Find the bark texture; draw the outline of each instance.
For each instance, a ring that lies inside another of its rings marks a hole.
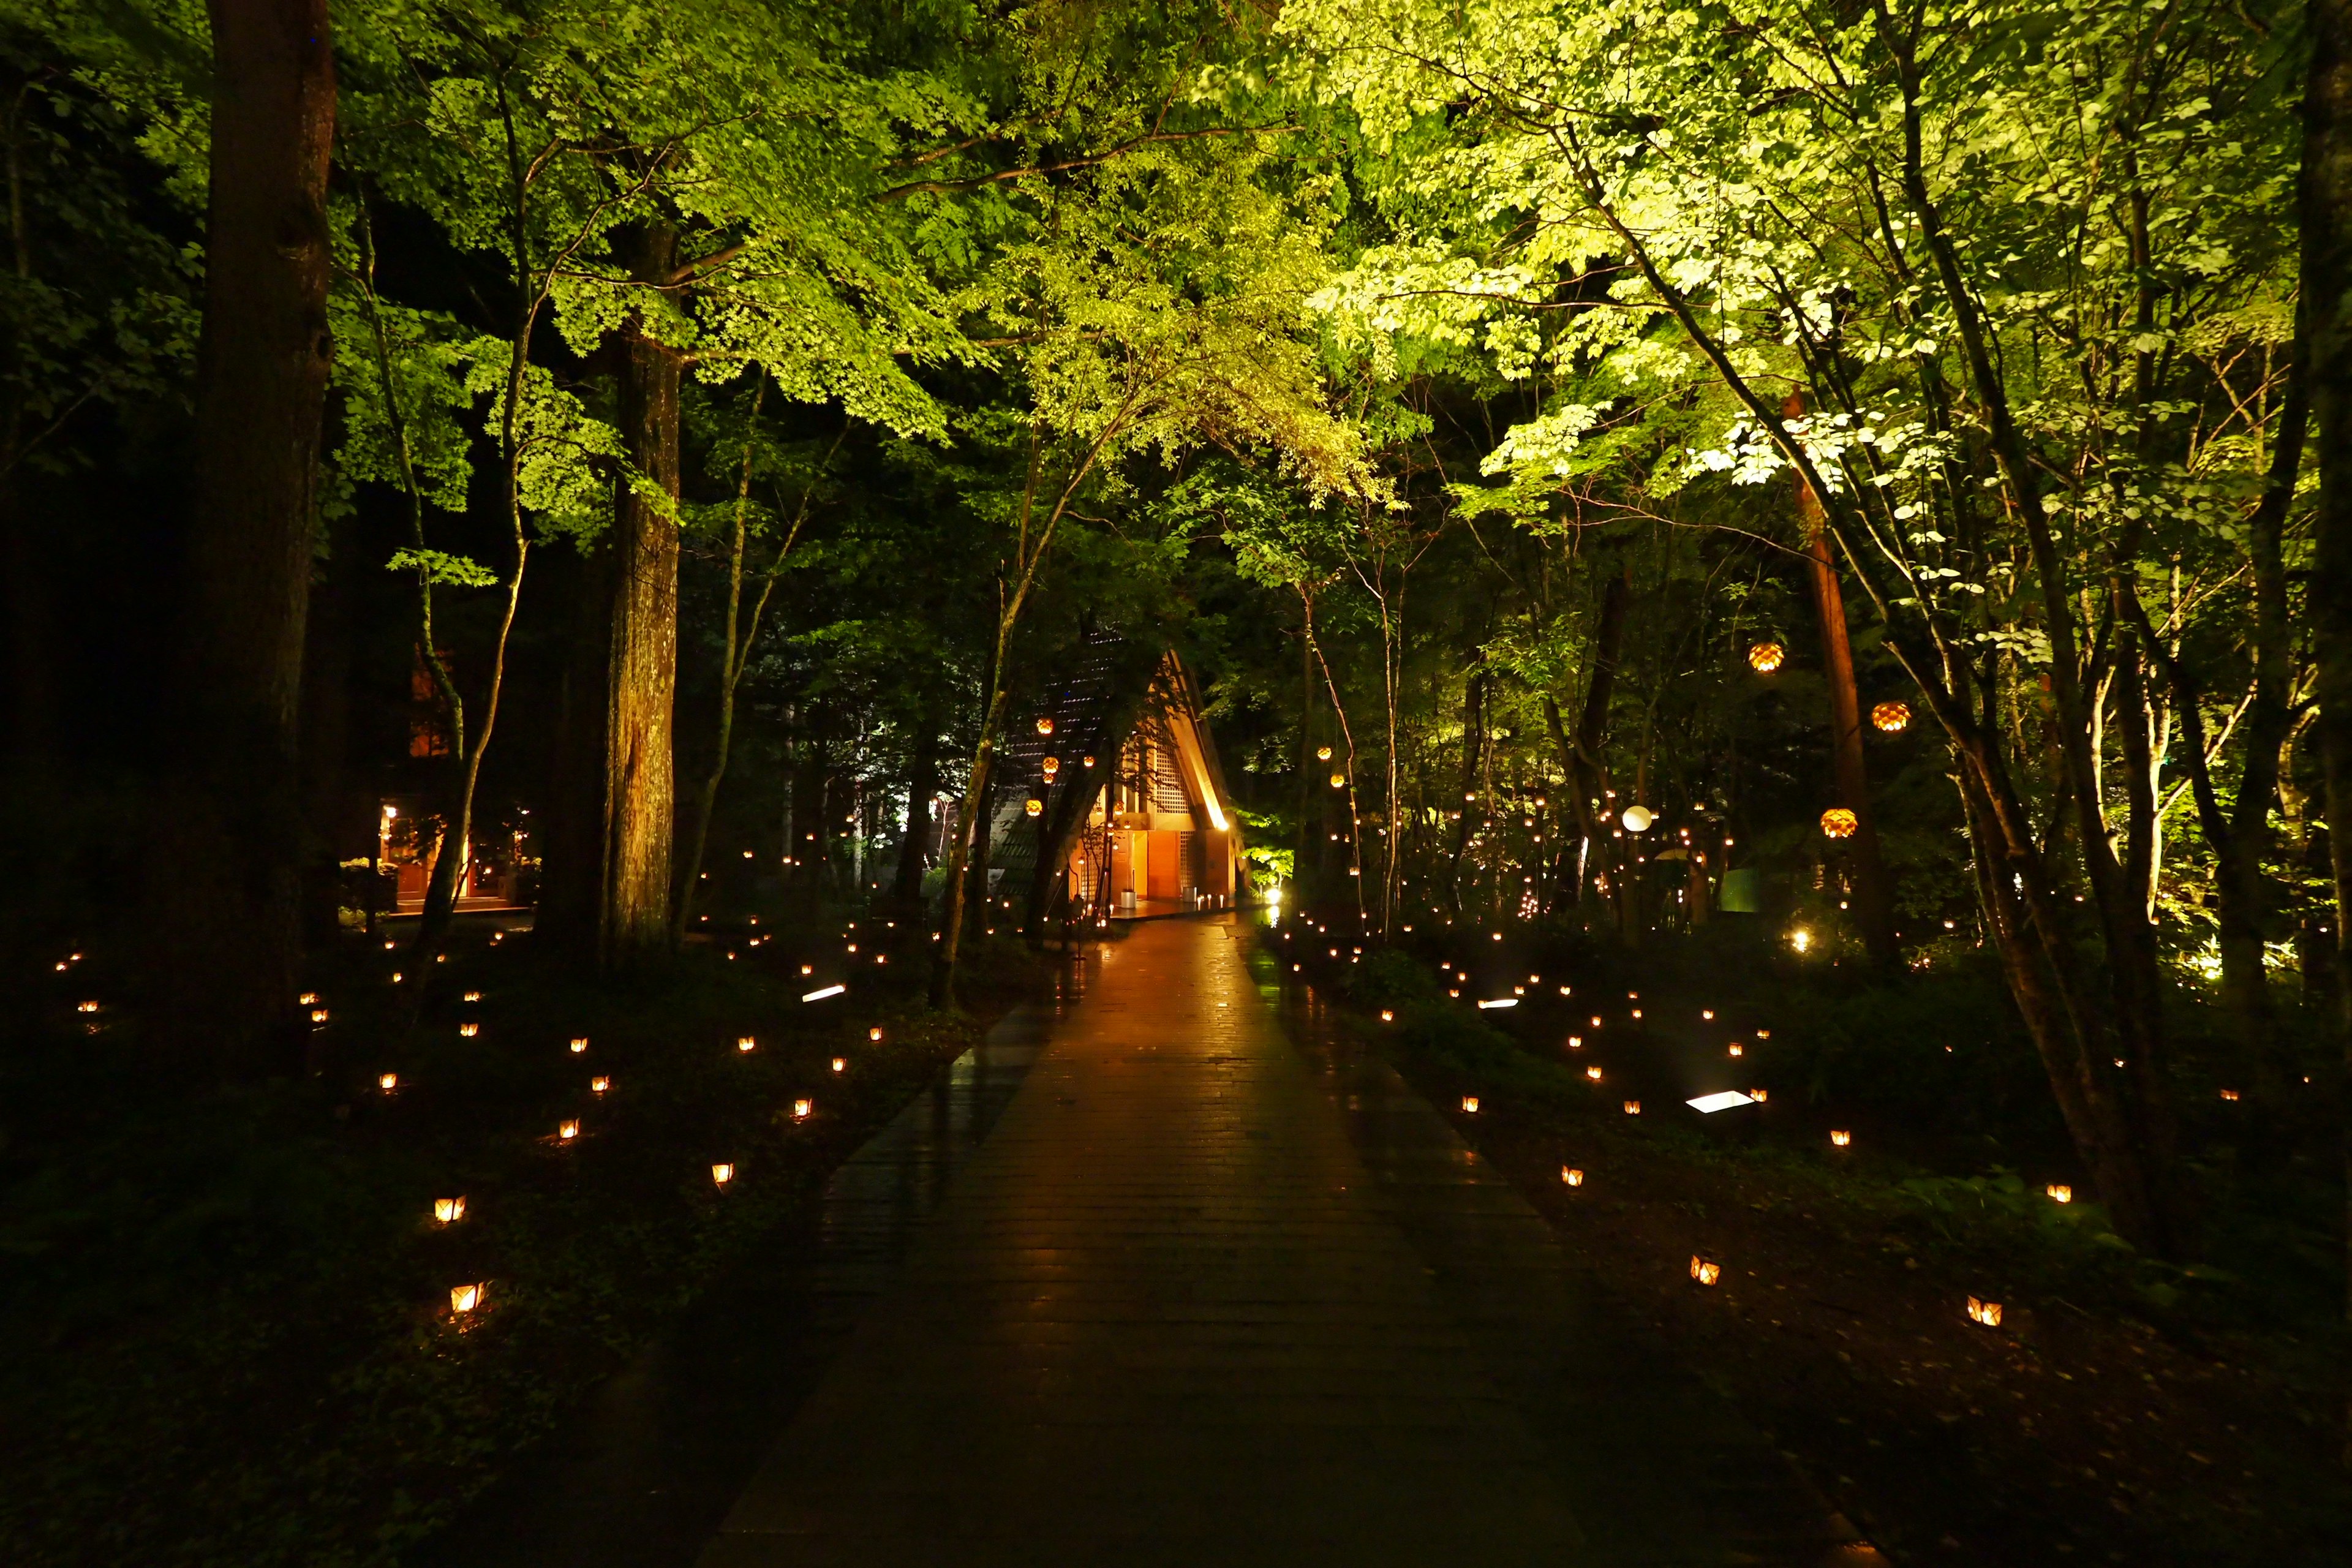
[[[616,505],[605,763],[604,865],[599,947],[604,968],[623,971],[656,960],[668,948],[675,793],[673,737],[677,633],[680,354],[651,335],[640,318],[623,332],[618,418],[631,464],[656,496],[625,486]],[[638,277],[665,280],[676,271],[676,236],[663,226],[653,226],[640,240]]]
[[[331,352],[325,307],[331,264],[324,207],[336,100],[326,0],[211,0],[214,67],[205,300],[196,370],[195,503],[188,562],[181,697],[172,740],[175,782],[163,836],[155,968],[175,1034],[226,1078],[247,1079],[297,1068],[305,1033],[299,1020],[300,809],[298,734],[320,420]]]

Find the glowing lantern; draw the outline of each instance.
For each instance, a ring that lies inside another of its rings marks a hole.
[[[1626,830],[1638,834],[1645,831],[1654,821],[1654,815],[1644,807],[1637,805],[1629,806],[1622,816],[1621,820]]]
[[[592,1078],[590,1088],[593,1094],[603,1095],[610,1089],[611,1080],[609,1076],[600,1075]]]
[[[387,1093],[394,1091],[398,1086],[398,1075],[394,1073],[385,1073],[379,1076],[379,1089]]]
[[[1581,1049],[1583,1043],[1581,1036],[1570,1036],[1567,1042],[1568,1048],[1574,1049]]]
[[[1041,816],[1045,805],[1041,799],[1033,796],[1025,800],[1024,808],[1026,816],[1034,818]]]
[[[1852,1135],[1849,1131],[1834,1130],[1830,1132],[1831,1143],[1836,1147],[1846,1147],[1852,1144]]]
[[[560,1142],[568,1142],[576,1139],[579,1134],[580,1123],[576,1119],[566,1119],[559,1121],[557,1131],[557,1137]]]
[[[585,1052],[589,1044],[587,1037],[573,1037],[570,1043],[570,1049],[572,1054],[582,1054]]]
[[[1798,928],[1791,932],[1790,940],[1796,952],[1801,954],[1808,952],[1811,940],[1809,931],[1802,928]],[[1763,1032],[1759,1031],[1759,1037],[1763,1037]]]
[[[800,966],[800,973],[803,977],[813,975],[813,965],[804,963]]]
[[[1565,1184],[1572,1187],[1583,1185],[1584,1173],[1580,1169],[1564,1166],[1561,1171],[1561,1179]]]
[[[1475,1114],[1479,1109],[1479,1099],[1475,1096],[1466,1096],[1462,1099],[1461,1105],[1465,1114]]]
[[[1384,1023],[1391,1023],[1394,1021],[1393,1010],[1384,1009],[1381,1013],[1381,1021]]]
[[[1586,1070],[1586,1076],[1590,1080],[1597,1082],[1601,1080],[1603,1076],[1603,1070],[1599,1065],[1588,1067]]]
[[[1717,1283],[1720,1277],[1720,1265],[1694,1254],[1689,1263],[1689,1275],[1692,1280],[1703,1286],[1712,1286]]]
[[[831,1059],[831,1068],[835,1074],[845,1073],[847,1064],[845,1058],[835,1057]]]
[[[1712,1021],[1715,1016],[1712,1009],[1705,1009],[1702,1013],[1703,1020]]]
[[[1769,1039],[1771,1032],[1768,1029],[1759,1028],[1754,1032],[1759,1040]]]
[[[475,1311],[482,1302],[487,1288],[485,1283],[471,1283],[452,1288],[450,1291],[450,1304],[453,1314],[463,1315]]]
[[[756,1046],[755,1037],[739,1037],[737,1046],[740,1053],[748,1053],[753,1050]]]
[[[1776,641],[1763,640],[1752,645],[1748,653],[1748,662],[1757,672],[1769,675],[1778,670],[1785,659],[1785,648]]]
[[[433,1206],[433,1217],[437,1224],[446,1225],[456,1223],[463,1218],[466,1211],[466,1199],[462,1196],[435,1199]]]
[[[100,1012],[100,1003],[94,1000],[81,1002],[77,1008],[79,1012],[86,1014]]]
[[[1731,1042],[1727,1047],[1727,1055],[1732,1058],[1739,1058],[1744,1054],[1743,1046],[1738,1042]]]
[[[1081,765],[1086,770],[1092,770],[1096,765],[1096,759],[1091,753],[1082,757]]]
[[[306,1006],[315,1005],[320,1001],[319,994],[315,993],[307,992],[300,994],[298,998],[298,1004]],[[65,966],[61,964],[60,969]]]
[[[1623,1102],[1623,1112],[1628,1115],[1641,1115],[1641,1102],[1636,1100],[1630,1100]]]
[[[1055,779],[1059,770],[1060,765],[1057,757],[1046,756],[1041,763],[1041,772],[1045,779],[1049,782]]]
[[[1330,760],[1333,754],[1333,748],[1328,745],[1324,745],[1318,748],[1317,756],[1318,760],[1327,762]]]
[[[463,994],[463,1001],[469,1003],[478,1003],[482,1000],[482,993],[478,991],[468,991]]]
[[[2060,1204],[2070,1204],[2073,1199],[2072,1185],[2054,1184],[2048,1185],[2045,1189],[2046,1195],[2053,1201]]]
[[[1858,829],[1858,819],[1854,812],[1845,807],[1832,807],[1823,813],[1820,820],[1821,829],[1824,836],[1832,839],[1843,839],[1852,837]]]
[[[1332,773],[1328,779],[1329,787],[1336,789],[1343,787],[1345,782],[1343,774],[1338,773]]]
[[[1636,1008],[1632,1010],[1631,1016],[1633,1020],[1639,1020],[1643,1018],[1643,1015],[1641,1009]]]
[[[1967,1302],[1968,1314],[1971,1321],[1986,1327],[1997,1327],[2001,1323],[2003,1310],[2001,1303],[1969,1297]]]
[[[1871,714],[1873,725],[1880,731],[1892,734],[1900,732],[1907,727],[1911,714],[1906,703],[1897,700],[1889,700],[1875,704]]]
[[[1767,1091],[1760,1088],[1754,1088],[1747,1091],[1750,1099],[1759,1103],[1765,1102],[1769,1097]]]
[[[2232,1102],[2238,1101],[2242,1099],[2241,1091],[2236,1089],[2225,1089],[2219,1091],[2221,1100]],[[90,1010],[86,1005],[85,1010]]]
[[[391,983],[396,984],[402,983],[404,977],[401,972],[394,972],[391,976]]]
[[[734,1168],[730,1163],[714,1163],[710,1168],[712,1179],[716,1186],[723,1188],[733,1179]]]
[[[477,1023],[469,1023],[460,1024],[458,1032],[462,1037],[469,1038],[478,1037],[480,1026]]]
[[[804,1121],[814,1114],[814,1102],[812,1099],[803,1098],[794,1100],[792,1113],[794,1121]]]
[[[317,1008],[312,1010],[310,1016],[311,1022],[315,1025],[322,1025],[329,1021],[330,1015],[328,1010],[323,1008]]]
[[[1050,718],[1041,718],[1035,721],[1035,731],[1041,736],[1051,736],[1055,731],[1055,721]]]

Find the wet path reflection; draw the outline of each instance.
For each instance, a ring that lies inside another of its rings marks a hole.
[[[1024,1081],[1057,1019],[1077,1003],[1089,965],[1073,965],[1055,1004],[1022,1005],[996,1025],[828,1179],[814,1226],[781,1235],[766,1254],[775,1264],[749,1269],[719,1288],[680,1324],[608,1383],[566,1437],[494,1490],[454,1525],[411,1556],[414,1563],[486,1568],[669,1568],[691,1563],[769,1447],[835,1358],[848,1333],[894,1279],[910,1243]]]

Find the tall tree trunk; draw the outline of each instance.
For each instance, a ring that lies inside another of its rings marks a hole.
[[[1475,797],[1486,745],[1484,699],[1488,675],[1483,664],[1473,669],[1465,680],[1463,716],[1463,747],[1460,785],[1454,804],[1457,823],[1450,866],[1450,897],[1456,914],[1462,913],[1461,870],[1480,813]]]
[[[604,869],[603,843],[604,794],[614,591],[611,546],[600,543],[584,550],[579,562],[573,627],[562,680],[548,805],[542,814],[541,874],[534,939],[583,970],[595,967]]]
[[[303,922],[306,941],[318,945],[333,942],[340,933],[341,860],[353,846],[354,799],[347,770],[353,583],[356,551],[346,547],[331,552],[307,614],[300,740],[304,800]]]
[[[921,906],[923,876],[930,856],[929,804],[938,788],[938,738],[935,727],[927,721],[919,723],[910,760],[908,787],[907,822],[892,886],[892,901],[903,911],[919,911]]]
[[[1809,483],[1801,476],[1797,479],[1799,513],[1808,556],[1807,573],[1822,643],[1824,676],[1829,690],[1838,803],[1854,814],[1858,826],[1843,852],[1852,871],[1853,912],[1873,967],[1889,972],[1899,963],[1899,950],[1893,922],[1891,887],[1875,827],[1864,746],[1864,725],[1842,590],[1832,556],[1823,511]],[[1803,395],[1792,392],[1784,404],[1784,414],[1790,418],[1803,417]]]
[[[622,330],[618,421],[636,483],[623,485],[615,510],[614,598],[607,718],[604,882],[599,952],[607,970],[628,970],[658,960],[668,949],[675,799],[673,736],[677,630],[680,354],[652,335],[640,317]],[[639,237],[635,276],[648,286],[667,282],[676,271],[676,236],[667,225],[649,224]]]
[[[205,301],[196,366],[195,492],[179,702],[171,743],[175,766],[158,898],[163,922],[154,951],[173,1032],[236,1079],[295,1068],[305,1036],[295,1006],[300,966],[299,710],[322,406],[331,353],[325,307],[331,264],[324,203],[336,98],[326,0],[211,0],[214,65]]]
[[[2304,107],[2305,136],[2298,196],[2302,239],[2301,288],[2311,413],[2320,481],[2309,602],[2315,624],[2319,742],[2326,780],[2338,951],[2336,995],[2348,1081],[2352,1079],[2352,0],[2307,0],[2306,27],[2311,53]],[[2352,1321],[2352,1118],[2347,1118],[2345,1138],[2348,1321]],[[2345,1458],[2352,1465],[2352,1408],[2347,1409]]]

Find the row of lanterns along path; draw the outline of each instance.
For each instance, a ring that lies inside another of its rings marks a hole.
[[[1360,963],[1365,946],[1349,939],[1333,935],[1330,925],[1302,910],[1296,913],[1293,930],[1277,933],[1292,954],[1288,973],[1302,973],[1305,963],[1318,962],[1336,967],[1343,956],[1349,964]],[[1540,972],[1529,972],[1524,984],[1507,982],[1509,995],[1501,994],[1504,985],[1490,986],[1496,995],[1472,998],[1479,1010],[1512,1009],[1531,998],[1543,999],[1547,993]],[[2000,1301],[1971,1296],[1965,1298],[1965,1312],[1971,1323],[1989,1328],[2000,1326],[2004,1308]],[[1468,966],[1440,959],[1436,971],[1451,999],[1461,999],[1472,978]],[[1721,1279],[1721,1263],[1695,1253],[1689,1260],[1689,1279],[1701,1287],[1713,1287]],[[1603,1014],[1585,1014],[1590,1022],[1566,1036],[1566,1049],[1579,1052],[1586,1047],[1586,1029],[1597,1037],[1607,1027]],[[1586,1186],[1588,1173],[1583,1167],[1562,1164],[1559,1174],[1563,1188],[1574,1192]],[[1719,1109],[1769,1100],[1768,1089],[1757,1087],[1721,1101]],[[1478,1118],[1486,1105],[1482,1095],[1468,1094],[1459,1097],[1461,1117]],[[1853,1148],[1853,1137],[1850,1129],[1831,1129],[1827,1142],[1835,1150]],[[2072,1186],[2054,1183],[2045,1187],[2045,1195],[2055,1204],[2072,1203]],[[1638,991],[1625,992],[1630,1020],[1639,1026],[1645,1016]],[[1594,1063],[1584,1069],[1587,1081],[1601,1084],[1607,1077],[1602,1067]],[[1638,1099],[1622,1100],[1622,1114],[1638,1117],[1643,1109]],[[1729,1058],[1744,1058],[1746,1043],[1734,1039],[1726,1044]],[[1555,983],[1559,999],[1573,998],[1571,984]],[[1390,1007],[1378,1012],[1381,1024],[1394,1024],[1395,1011]],[[1716,1022],[1715,1008],[1700,1008],[1701,1023]],[[1769,1028],[1751,1031],[1758,1042],[1770,1039]],[[1503,932],[1493,930],[1489,940],[1502,942]]]
[[[462,1331],[488,1305],[489,1280],[472,1280],[448,1287],[449,1320]],[[427,1210],[431,1227],[443,1230],[466,1221],[469,1212],[467,1194],[432,1198]],[[541,1142],[560,1149],[582,1141],[585,1134],[582,1117],[562,1115]],[[299,999],[314,1028],[326,1027],[333,1016],[320,994],[305,991]],[[374,1074],[375,1092],[389,1098],[414,1088],[415,1082],[393,1070]],[[713,1190],[724,1194],[737,1179],[737,1163],[732,1160],[713,1161],[708,1169]],[[788,1117],[794,1125],[809,1122],[816,1114],[816,1098],[807,1095],[793,1097]],[[593,1071],[587,1078],[591,1100],[599,1102],[615,1090],[614,1074]],[[818,985],[800,996],[803,1004],[819,1004],[846,994],[845,983]],[[845,961],[856,964],[860,951],[854,921],[843,932]],[[482,1023],[477,1019],[462,1019],[455,1026],[460,1039],[482,1038]],[[759,1048],[756,1035],[740,1035],[734,1038],[735,1054],[748,1057]],[[581,1058],[591,1053],[590,1036],[569,1037],[567,1053]],[[849,1058],[837,1055],[829,1059],[830,1071],[838,1078],[847,1073]],[[482,1004],[485,993],[470,988],[460,994],[464,1005]],[[868,1044],[880,1045],[886,1037],[880,1025],[867,1028]],[[797,967],[803,979],[814,979],[816,966],[803,963]],[[876,965],[887,963],[887,952],[869,952],[866,956]],[[78,952],[57,967],[63,973],[83,957]],[[501,945],[506,931],[492,934],[489,946]],[[394,970],[390,982],[399,984],[404,975]],[[750,941],[754,948],[769,939],[763,936]],[[397,944],[387,940],[384,949],[393,952]],[[93,1002],[82,1011],[98,1011]],[[447,962],[445,952],[436,962]]]

